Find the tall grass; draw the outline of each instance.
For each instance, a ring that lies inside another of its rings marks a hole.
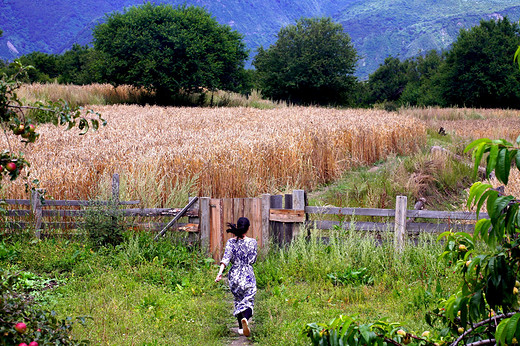
[[[44,100],[54,101],[63,100],[74,106],[101,105],[128,104],[151,104],[155,103],[155,93],[142,88],[138,88],[127,85],[123,85],[115,87],[109,84],[71,85],[67,85],[55,83],[35,83],[23,85],[18,92],[20,98],[26,102],[32,102]],[[258,90],[254,90],[248,95],[220,90],[178,96],[178,102],[182,105],[190,106],[217,107],[249,107],[263,109],[270,109],[287,105],[282,102],[276,102],[264,99]]]
[[[309,341],[300,335],[301,329],[306,323],[327,321],[341,314],[357,315],[362,321],[370,322],[386,317],[395,322],[399,322],[411,330],[422,331],[429,328],[424,319],[425,312],[432,308],[438,299],[444,298],[456,288],[448,268],[436,260],[441,252],[441,245],[436,243],[432,235],[423,235],[415,240],[416,244],[409,242],[401,253],[394,252],[393,241],[389,237],[383,236],[383,241],[352,231],[333,230],[332,232],[313,231],[307,240],[305,234],[287,247],[270,252],[268,256],[257,264],[256,271],[259,284],[262,288],[259,294],[256,322],[257,326],[255,340],[262,344],[277,344],[286,345],[305,344]],[[360,282],[352,282],[337,286],[329,275],[340,276],[362,268],[373,280],[373,285],[365,285]]]
[[[153,99],[153,93],[141,88],[137,88],[127,85],[115,87],[109,84],[73,85],[67,85],[55,83],[35,83],[23,85],[18,92],[19,97],[26,102],[32,102],[46,100],[55,102],[61,99],[74,106],[97,105],[126,104],[143,104]]]
[[[120,174],[126,185],[125,198],[146,200],[149,207],[168,206],[172,196],[180,190],[213,197],[229,197],[256,196],[262,193],[274,193],[294,188],[314,189],[317,185],[335,180],[347,169],[376,162],[394,154],[406,155],[415,151],[426,143],[426,132],[423,122],[382,111],[289,107],[265,110],[238,107],[205,109],[197,108],[147,107],[117,105],[95,107],[108,121],[107,127],[80,137],[77,132],[46,125],[38,126],[41,137],[36,144],[25,148],[20,143],[15,149],[26,150],[27,160],[33,163],[32,176],[37,177],[49,196],[58,199],[80,199],[91,198],[101,193],[99,187],[115,172]],[[16,198],[23,197],[22,181],[6,185],[5,196]],[[7,146],[3,137],[0,141],[0,146]]]

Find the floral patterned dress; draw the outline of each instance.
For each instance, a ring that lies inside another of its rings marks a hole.
[[[227,266],[230,262],[232,265],[228,273],[229,285],[230,289],[234,296],[234,314],[235,316],[249,308],[253,311],[255,295],[257,290],[256,285],[256,280],[252,265],[256,262],[257,254],[257,240],[245,236],[243,240],[235,237],[227,241],[224,254],[221,263]]]

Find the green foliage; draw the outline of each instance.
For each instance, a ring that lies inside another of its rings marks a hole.
[[[170,5],[154,5],[149,2],[137,7],[130,7],[123,13],[114,13],[108,16],[105,22],[96,26],[93,31],[94,47],[101,55],[103,78],[114,85],[127,84],[154,90],[160,102],[171,103],[172,97],[199,91],[220,89],[233,90],[243,83],[244,75],[243,67],[247,54],[241,35],[226,25],[220,25],[204,8],[189,6],[181,6],[174,8]]]
[[[123,241],[123,236],[125,229],[124,219],[117,207],[118,206],[111,203],[107,205],[94,202],[87,210],[80,228],[86,233],[87,237],[95,248],[110,245],[115,246],[119,244]]]
[[[374,285],[374,279],[368,272],[367,268],[364,267],[357,270],[349,268],[342,272],[336,273],[330,273],[326,275],[331,281],[335,285],[346,285],[350,284],[355,285]]]
[[[330,18],[302,18],[292,25],[282,28],[278,34],[276,43],[272,45],[266,50],[261,47],[258,51],[253,63],[257,71],[258,81],[263,94],[277,100],[286,100],[290,102],[301,104],[339,104],[346,103],[347,93],[353,89],[355,80],[353,75],[358,57],[356,51],[351,42],[349,35],[344,32],[342,26],[333,22]]]
[[[374,73],[369,76],[368,84],[369,92],[369,102],[394,102],[404,105],[414,105],[425,106],[443,104],[438,85],[438,71],[443,62],[444,57],[434,50],[433,50],[423,55],[401,61],[395,57],[387,57],[384,62]]]
[[[81,85],[96,83],[101,81],[101,65],[100,54],[92,48],[88,46],[81,46],[75,43],[70,50],[57,57],[57,68],[59,72],[58,83]]]
[[[85,318],[78,318],[74,321],[72,318],[59,319],[54,311],[47,311],[41,308],[39,304],[35,303],[34,299],[26,293],[27,288],[32,289],[34,286],[27,287],[27,275],[9,272],[0,268],[0,345],[14,345],[24,342],[28,344],[33,341],[37,342],[41,345],[83,345],[88,344],[88,341],[79,341],[73,338],[71,334],[72,327],[75,322],[85,323]],[[24,323],[26,327],[26,331],[19,332],[14,327],[19,323]]]
[[[520,42],[520,27],[515,23],[510,22],[507,17],[500,20],[481,21],[479,25],[467,30],[461,30],[457,39],[453,44],[452,48],[447,52],[446,62],[441,70],[441,86],[444,97],[448,105],[494,108],[503,108],[508,107],[517,108],[520,103],[520,91],[518,87],[520,80],[520,71],[516,70],[511,62],[511,58]]]

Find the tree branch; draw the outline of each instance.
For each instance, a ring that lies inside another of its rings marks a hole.
[[[487,324],[494,321],[496,325],[496,320],[501,320],[505,318],[510,317],[520,312],[517,311],[516,312],[512,312],[505,314],[498,315],[479,322],[475,324],[471,328],[467,330],[456,339],[451,345],[451,346],[455,346],[466,336],[472,332],[477,328],[479,327]],[[473,343],[467,345],[483,345],[485,344],[480,344]]]

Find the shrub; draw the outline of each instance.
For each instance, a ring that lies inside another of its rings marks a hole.
[[[75,340],[71,335],[72,325],[77,321],[84,323],[86,319],[82,317],[75,320],[69,317],[65,319],[58,319],[54,311],[46,311],[36,304],[31,296],[23,293],[20,289],[19,281],[21,275],[8,272],[0,268],[0,345],[15,345],[20,343],[24,343],[28,344],[33,341],[37,342],[41,345],[55,344],[62,345],[81,345],[88,344],[88,342]],[[17,287],[16,293],[13,287]]]
[[[109,245],[115,246],[119,244],[123,241],[124,225],[124,220],[116,205],[110,203],[107,205],[100,203],[94,203],[87,209],[81,228],[86,233],[87,237],[94,247],[99,247]]]

